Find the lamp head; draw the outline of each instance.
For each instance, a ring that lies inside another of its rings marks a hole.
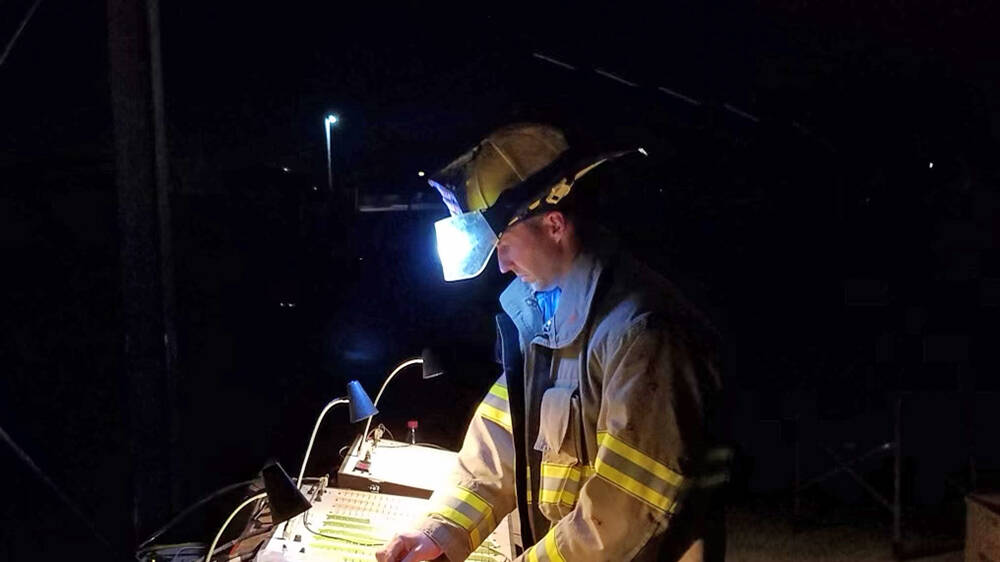
[[[309,501],[296,486],[278,462],[271,461],[262,469],[262,475],[271,513],[272,522],[276,524],[286,521],[308,510],[311,506]]]
[[[437,377],[445,373],[444,363],[439,353],[433,349],[428,347],[422,351],[422,359],[423,379],[429,379]]]
[[[351,424],[370,418],[378,413],[370,398],[357,380],[349,381],[347,386]]]

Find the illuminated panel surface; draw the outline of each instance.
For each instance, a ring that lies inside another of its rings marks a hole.
[[[374,552],[397,532],[408,530],[427,513],[430,507],[429,500],[328,487],[305,515],[305,522],[301,517],[293,520],[283,539],[280,530],[270,539],[256,559],[260,562],[308,562],[312,561],[369,562],[375,560]],[[504,519],[493,534],[467,560],[478,562],[502,562],[512,559],[507,519]],[[305,528],[306,523],[311,530],[327,536],[317,536]]]
[[[377,482],[389,482],[431,491],[447,485],[457,462],[457,456],[455,452],[408,444],[383,438],[371,456],[371,465],[369,471],[362,471],[355,468],[361,456],[354,454],[347,458],[340,472]]]

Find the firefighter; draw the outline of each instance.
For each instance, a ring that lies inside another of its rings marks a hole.
[[[711,421],[720,386],[714,331],[666,280],[628,256],[612,237],[597,229],[574,202],[593,195],[585,177],[597,167],[635,152],[596,153],[570,147],[560,129],[531,123],[511,125],[496,131],[430,179],[453,215],[435,224],[439,255],[446,281],[479,276],[495,249],[501,272],[517,276],[499,297],[503,312],[497,318],[503,373],[479,405],[467,431],[451,483],[432,497],[433,510],[414,531],[397,535],[376,554],[380,562],[431,560],[443,555],[450,561],[464,561],[509,513],[524,543],[518,561],[721,560],[724,556],[724,531],[717,487],[727,479],[728,450],[717,446]]]

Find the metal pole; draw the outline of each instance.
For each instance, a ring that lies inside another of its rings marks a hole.
[[[171,417],[167,320],[165,316],[163,250],[164,223],[161,211],[165,155],[165,142],[159,144],[155,138],[163,132],[162,107],[158,111],[153,86],[160,80],[153,75],[160,69],[152,60],[151,41],[159,36],[150,15],[158,6],[132,0],[107,0],[110,84],[114,129],[116,176],[118,195],[122,277],[123,354],[130,443],[132,540],[128,546],[171,513],[170,440]],[[128,540],[127,533],[122,533],[123,542]]]
[[[154,144],[157,190],[157,208],[159,217],[160,267],[164,332],[165,371],[167,386],[167,404],[170,410],[169,425],[169,450],[171,459],[178,460],[181,453],[179,441],[179,416],[173,414],[177,403],[177,342],[175,320],[175,303],[174,267],[172,244],[172,223],[170,177],[165,119],[165,106],[162,76],[162,62],[160,46],[159,0],[148,0],[147,13],[149,24],[149,37],[154,136]],[[172,505],[180,505],[182,501],[181,478],[172,478],[170,490]],[[176,466],[168,466],[168,471],[173,471]]]
[[[793,502],[793,526],[798,529],[801,510],[801,494],[802,490],[801,481],[801,417],[796,417],[796,433],[794,447],[794,479]]]
[[[901,426],[902,420],[901,415],[902,395],[897,393],[894,404],[894,463],[893,517],[893,545],[897,558],[901,555],[902,541],[902,514],[901,481],[902,464],[901,439],[902,435]]]
[[[332,181],[332,164],[331,141],[331,134],[330,130],[331,124],[329,117],[326,117],[324,121],[325,125],[328,172],[328,188],[331,194],[333,190]]]

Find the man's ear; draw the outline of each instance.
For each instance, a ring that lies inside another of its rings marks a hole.
[[[567,228],[567,221],[565,215],[559,211],[551,211],[546,213],[543,222],[546,232],[552,236],[557,241],[561,240],[565,235]]]

